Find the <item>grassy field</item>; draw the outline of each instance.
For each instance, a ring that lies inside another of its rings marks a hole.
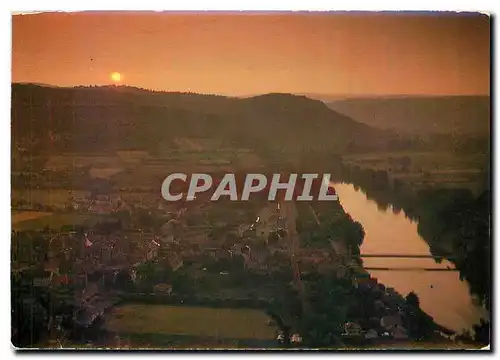
[[[264,162],[256,155],[252,153],[241,153],[237,154],[237,162],[239,167],[242,168],[247,169],[251,169],[260,167],[264,165]]]
[[[30,220],[32,220],[51,215],[53,213],[47,212],[25,211],[15,211],[13,212],[12,213],[12,224],[16,224],[22,222]]]
[[[372,349],[383,350],[450,350],[479,350],[484,347],[478,344],[456,343],[454,342],[450,341],[439,342],[433,343],[434,342],[404,341],[396,341],[390,342],[374,345],[369,345],[362,347],[357,348],[357,347],[346,348],[340,350],[368,350]]]
[[[489,167],[489,159],[487,155],[483,154],[457,155],[451,152],[381,152],[368,154],[348,155],[343,158],[344,163],[366,169],[388,171],[391,178],[405,181],[412,184],[417,187],[430,185],[451,188],[468,188],[474,192],[480,191],[483,185],[484,177],[483,171]],[[401,159],[407,156],[410,160],[405,170],[401,165]]]
[[[91,194],[87,191],[82,190],[60,189],[12,189],[12,200],[17,201],[22,200],[30,204],[41,204],[50,206],[59,205],[59,206],[71,203],[74,198],[84,198]]]
[[[181,150],[190,151],[199,151],[203,150],[203,147],[201,143],[195,139],[187,138],[178,138],[174,139],[174,141],[175,145]]]
[[[344,159],[347,162],[356,164],[374,169],[388,169],[390,159],[400,159],[408,156],[411,160],[411,168],[416,169],[421,169],[430,172],[445,172],[449,173],[458,172],[475,172],[488,164],[489,160],[488,156],[483,154],[459,155],[449,152],[376,152],[378,153],[362,154],[345,156]]]
[[[108,179],[113,177],[115,175],[123,171],[123,168],[91,168],[89,172],[90,177]]]
[[[33,212],[29,211],[27,212],[14,212],[12,215],[12,229],[17,231],[42,229],[47,226],[51,229],[57,230],[66,225],[79,225],[96,223],[102,217],[92,214],[68,213],[59,213]]]
[[[274,340],[276,328],[267,325],[268,317],[263,311],[248,309],[224,309],[197,307],[183,307],[156,305],[131,304],[120,307],[114,310],[107,322],[107,328],[118,333],[152,334],[165,335],[180,335],[189,337],[268,340]]]
[[[109,156],[105,154],[95,154],[95,156],[82,156],[78,154],[74,153],[67,153],[69,154],[58,155],[50,157],[45,165],[45,168],[50,169],[58,169],[65,168],[70,169],[80,167],[90,166],[103,167],[121,167],[122,163],[122,159],[118,155],[113,156]]]

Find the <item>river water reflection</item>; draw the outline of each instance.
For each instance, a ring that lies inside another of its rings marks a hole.
[[[484,309],[474,305],[466,282],[460,280],[458,271],[420,271],[372,270],[372,275],[385,285],[392,287],[405,296],[412,290],[419,296],[421,308],[435,319],[437,323],[452,330],[459,331],[470,327],[486,314]],[[335,184],[339,199],[345,211],[350,214],[353,219],[361,223],[365,231],[365,237],[361,250],[361,254],[389,254],[430,255],[429,245],[419,235],[417,231],[417,224],[406,217],[403,211],[397,214],[393,212],[391,206],[387,211],[379,209],[374,201],[368,199],[362,191],[355,190],[354,186],[349,184]],[[450,268],[454,269],[454,265],[448,261],[444,260],[439,264],[432,258],[409,259],[405,258],[364,258],[364,267],[407,268]]]

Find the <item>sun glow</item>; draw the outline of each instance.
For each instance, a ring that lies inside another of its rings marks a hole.
[[[121,82],[122,78],[122,75],[118,72],[114,72],[112,73],[111,73],[110,77],[113,82],[117,83]]]

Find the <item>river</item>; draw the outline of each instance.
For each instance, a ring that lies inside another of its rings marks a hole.
[[[487,316],[486,310],[473,304],[473,299],[469,292],[468,283],[460,280],[458,271],[386,270],[374,270],[369,272],[386,286],[392,287],[405,297],[410,291],[416,292],[420,300],[420,307],[433,318],[438,324],[455,331],[460,332],[464,329],[469,329],[483,317]],[[430,255],[429,245],[419,235],[417,231],[417,224],[406,217],[403,211],[395,214],[390,206],[387,210],[380,210],[374,201],[367,199],[366,195],[360,190],[356,190],[352,184],[334,184],[342,206],[346,212],[350,214],[353,219],[361,223],[365,231],[365,237],[361,249],[361,254],[385,254]],[[364,267],[407,268],[455,268],[453,264],[444,259],[439,265],[433,258],[364,258]]]

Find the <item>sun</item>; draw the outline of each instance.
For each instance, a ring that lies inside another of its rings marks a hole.
[[[112,72],[110,75],[111,80],[115,83],[117,83],[121,82],[122,78],[122,75],[118,72]]]

